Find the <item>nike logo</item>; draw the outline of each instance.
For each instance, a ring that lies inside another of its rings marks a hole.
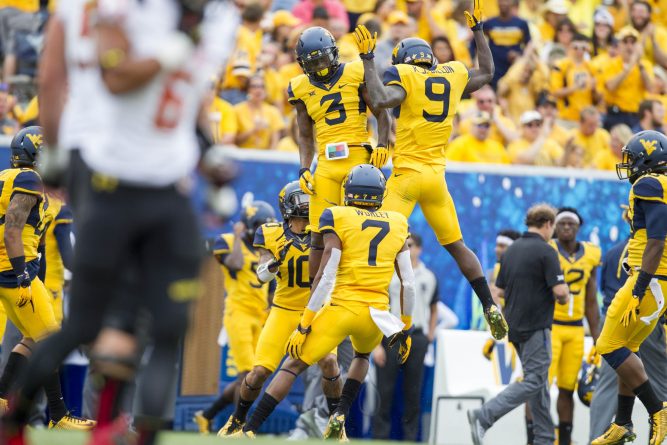
[[[397,177],[401,176],[403,174],[399,174],[395,173],[394,176]]]
[[[339,86],[339,89],[341,89],[349,84],[345,83],[345,84],[341,84],[337,85]]]

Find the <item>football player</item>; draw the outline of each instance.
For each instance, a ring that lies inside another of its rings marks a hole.
[[[12,387],[23,373],[36,343],[58,330],[59,325],[54,315],[52,302],[53,298],[43,283],[47,260],[44,249],[44,234],[47,222],[45,213],[48,203],[43,191],[42,181],[35,169],[43,140],[41,127],[27,127],[16,134],[11,143],[11,168],[0,172],[0,207],[3,223],[0,227],[0,299],[8,317],[23,335],[22,341],[12,349],[0,380],[0,411],[6,411],[8,407],[7,397]],[[52,370],[50,377],[44,383],[50,414],[49,428],[76,430],[89,430],[94,426],[94,422],[72,416],[68,413],[62,397],[59,373]]]
[[[324,437],[345,440],[344,425],[350,408],[358,393],[369,366],[369,355],[382,339],[384,333],[378,326],[391,326],[390,346],[398,344],[401,363],[405,362],[410,351],[411,341],[408,332],[411,326],[411,316],[415,298],[414,277],[407,243],[408,233],[407,219],[399,213],[379,210],[385,193],[385,178],[380,170],[368,164],[353,167],[344,185],[344,206],[335,206],[325,210],[320,218],[319,229],[324,237],[325,247],[320,268],[313,284],[309,302],[297,327],[288,341],[287,348],[290,357],[282,366],[263,396],[249,421],[237,435],[254,436],[260,426],[287,394],[297,376],[311,365],[319,361],[349,335],[356,355],[350,366],[339,404],[330,419]],[[389,312],[388,288],[395,268],[402,283],[401,322]],[[329,294],[332,302],[321,308]]]
[[[228,338],[230,348],[238,375],[235,381],[226,386],[219,398],[208,409],[194,414],[201,433],[207,433],[210,429],[210,421],[228,405],[233,403],[246,376],[253,368],[255,361],[255,349],[267,315],[269,300],[269,284],[258,279],[257,268],[260,261],[259,250],[252,245],[256,232],[263,224],[276,222],[274,209],[265,201],[255,201],[243,208],[241,220],[234,225],[234,232],[220,235],[213,244],[213,254],[221,265],[226,293],[223,322]]]
[[[584,221],[575,208],[564,207],[559,210],[555,220],[555,239],[549,242],[558,253],[561,266],[571,294],[567,305],[556,305],[552,330],[552,360],[549,372],[549,382],[556,380],[559,390],[557,409],[559,418],[558,435],[559,444],[570,445],[574,405],[574,393],[584,354],[584,329],[583,318],[586,317],[591,335],[595,343],[599,334],[599,309],[597,301],[597,268],[601,260],[601,251],[599,247],[587,242],[577,241],[577,234]]]
[[[636,396],[648,411],[650,424],[649,445],[660,445],[667,434],[667,403],[658,397],[652,387],[637,351],[644,340],[653,330],[665,310],[665,295],[667,291],[667,251],[665,245],[667,228],[667,137],[655,131],[644,131],[635,135],[622,150],[622,161],[617,164],[617,173],[620,179],[628,179],[632,185],[629,196],[628,216],[630,220],[632,234],[628,246],[627,270],[630,276],[616,294],[609,308],[596,345],[597,350],[611,367],[617,371],[619,385],[618,406],[615,419],[604,434],[592,441],[591,445],[620,444],[635,440],[631,418]]]
[[[262,226],[256,231],[254,244],[259,250],[260,258],[257,273],[260,280],[265,283],[277,279],[277,286],[268,318],[257,343],[254,366],[241,385],[239,399],[234,412],[218,435],[225,436],[233,434],[244,426],[247,413],[267,379],[278,367],[284,355],[285,346],[290,336],[299,324],[310,294],[307,264],[310,239],[310,233],[307,228],[309,211],[309,196],[302,191],[297,180],[286,185],[280,193],[279,202],[284,223],[269,223]],[[329,407],[331,415],[339,402],[342,387],[336,354],[331,352],[319,361],[323,376],[322,385]]]
[[[378,144],[374,150],[368,141],[367,106],[370,102],[365,84],[362,62],[339,63],[338,48],[332,34],[320,27],[311,27],[301,34],[296,47],[297,60],[304,73],[290,80],[288,88],[288,100],[296,109],[299,132],[298,142],[300,157],[300,184],[303,191],[311,196],[309,220],[315,222],[311,235],[311,249],[309,257],[309,276],[311,281],[318,270],[323,248],[323,239],[316,226],[323,211],[330,206],[340,204],[342,182],[353,166],[369,162],[380,169],[389,158],[388,141],[391,125],[391,118],[388,111],[370,107],[378,122]],[[311,172],[311,166],[316,155],[316,168]]]
[[[508,327],[500,311],[493,301],[491,292],[478,259],[463,241],[454,203],[445,183],[445,152],[452,129],[452,122],[462,95],[473,92],[491,81],[494,71],[492,55],[482,29],[480,0],[474,0],[474,13],[465,12],[468,23],[474,34],[480,68],[468,70],[463,63],[456,61],[441,64],[435,59],[431,47],[423,40],[416,38],[403,39],[395,48],[392,57],[392,65],[384,74],[384,86],[373,63],[377,34],[373,35],[361,24],[355,31],[355,38],[363,63],[371,108],[392,108],[397,119],[396,144],[393,160],[394,169],[387,186],[388,195],[382,209],[397,211],[409,218],[417,202],[441,244],[453,257],[480,300],[493,337],[500,340],[506,335]]]

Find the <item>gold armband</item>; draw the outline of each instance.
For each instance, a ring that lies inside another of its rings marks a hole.
[[[100,64],[103,69],[114,69],[125,59],[126,55],[125,51],[116,48],[105,51],[100,57]]]

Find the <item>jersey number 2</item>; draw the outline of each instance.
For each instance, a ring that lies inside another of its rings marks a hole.
[[[449,113],[450,93],[451,88],[448,80],[440,77],[436,77],[432,78],[428,78],[425,83],[425,94],[428,99],[433,102],[442,102],[442,112],[438,114],[432,114],[423,109],[423,117],[430,122],[443,122],[447,117]],[[442,85],[443,91],[440,93],[434,92],[434,85]]]
[[[375,228],[380,228],[379,232],[371,239],[369,247],[368,260],[368,265],[373,266],[377,266],[377,252],[379,243],[386,237],[389,232],[389,222],[385,221],[369,220],[365,220],[362,224],[362,230],[365,230],[370,227]]]

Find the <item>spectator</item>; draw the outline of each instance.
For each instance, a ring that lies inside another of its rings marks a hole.
[[[261,4],[253,1],[247,4],[243,9],[241,13],[241,24],[238,28],[237,32],[236,45],[232,58],[233,60],[242,59],[247,61],[252,71],[254,72],[257,58],[261,52],[263,41],[263,31],[261,27],[261,22],[264,14],[264,10]],[[232,83],[224,86],[227,87],[238,87],[240,86]],[[232,77],[226,78],[226,80],[233,81]]]
[[[282,47],[284,47],[292,30],[297,26],[301,25],[301,21],[293,15],[290,11],[284,10],[279,10],[274,13],[272,17],[272,25],[271,40]]]
[[[600,126],[601,119],[599,111],[594,107],[590,106],[583,109],[580,114],[579,125],[572,133],[572,142],[583,149],[583,166],[588,167],[592,167],[594,158],[598,152],[610,149],[610,134]]]
[[[661,102],[654,100],[645,100],[640,103],[638,114],[640,122],[632,128],[633,133],[637,133],[641,131],[650,130],[658,131],[664,134],[665,133],[663,123],[665,116],[665,108]]]
[[[561,119],[576,122],[583,108],[593,105],[595,85],[594,73],[587,59],[590,49],[589,41],[584,35],[577,35],[570,46],[568,56],[556,63],[551,73],[550,88],[551,93],[558,99],[558,111]]]
[[[311,20],[309,25],[313,27],[320,27],[324,28],[328,30],[330,26],[330,15],[326,8],[322,6],[316,6],[313,11]]]
[[[646,1],[634,0],[630,7],[630,19],[631,25],[639,34],[644,50],[644,57],[653,64],[658,64],[667,69],[667,54],[664,52],[667,51],[667,31],[661,26],[657,26],[651,22],[651,14],[652,8],[650,3]]]
[[[499,15],[486,21],[484,25],[484,30],[489,40],[489,44],[493,57],[495,67],[495,71],[492,83],[493,88],[496,88],[498,82],[507,72],[512,64],[522,53],[524,48],[530,40],[530,34],[528,23],[524,20],[516,16],[515,10],[518,5],[518,0],[498,0]]]
[[[570,0],[570,6],[568,9],[568,17],[575,25],[578,34],[580,34],[591,37],[593,29],[593,20],[595,9],[599,2],[598,1],[584,0]]]
[[[563,148],[554,141],[548,138],[551,131],[551,125],[553,125],[553,120],[545,121],[538,111],[527,111],[521,116],[520,121],[522,132],[522,137],[511,143],[508,148],[509,155],[513,163],[520,164],[550,166],[555,166],[559,165],[563,154]]]
[[[583,147],[570,139],[564,147],[564,152],[561,163],[561,167],[572,168],[585,168],[584,159],[585,151]]]
[[[374,13],[376,17],[382,25],[382,34],[386,34],[389,30],[390,23],[388,23],[390,14],[395,11],[399,11],[396,8],[396,0],[378,0],[375,5],[374,9]]]
[[[214,89],[211,93],[211,102],[209,108],[209,118],[211,122],[211,133],[216,144],[227,145],[234,145],[236,135],[238,129],[237,120],[234,108],[230,103],[219,97]]]
[[[594,24],[592,40],[592,47],[593,45],[592,56],[595,57],[607,52],[612,43],[614,31],[614,19],[610,12],[605,7],[599,7],[595,12],[593,18]]]
[[[17,65],[17,37],[19,33],[38,32],[44,21],[46,14],[39,14],[40,2],[36,1],[1,1],[0,14],[0,41],[4,58],[2,77],[5,82],[16,73]]]
[[[444,36],[439,36],[434,38],[431,42],[431,47],[433,51],[434,55],[439,63],[444,63],[456,60],[454,55],[454,51],[452,46],[448,38]]]
[[[472,124],[471,117],[478,114],[481,111],[488,113],[492,117],[492,122],[489,138],[505,145],[518,138],[515,126],[509,118],[503,115],[501,110],[497,103],[495,92],[488,84],[472,94],[476,105],[461,116],[461,121],[460,130],[461,134],[468,134],[471,130]]]
[[[548,66],[539,60],[539,57],[531,42],[527,46],[523,55],[512,65],[507,73],[498,83],[498,96],[503,99],[505,112],[513,121],[517,122],[522,114],[527,111],[535,109],[537,99],[541,91],[548,87],[549,71]]]
[[[569,18],[564,18],[556,25],[555,32],[555,36],[553,41],[546,42],[541,51],[542,60],[548,60],[549,57],[553,57],[552,52],[555,49],[560,47],[567,57],[570,46],[575,38],[578,34],[575,26]]]
[[[544,90],[538,98],[537,103],[537,110],[542,116],[545,121],[552,122],[551,127],[551,132],[549,135],[549,139],[553,140],[562,147],[564,147],[570,137],[569,130],[560,125],[558,117],[557,102],[555,98]]]
[[[261,53],[258,55],[256,66],[257,66],[255,74],[262,75],[264,79],[267,91],[268,98],[268,102],[283,110],[286,104],[286,97],[285,92],[282,86],[281,76],[276,68],[278,57],[280,53],[280,48],[278,44],[274,42],[266,42],[262,47]]]
[[[342,0],[343,5],[344,5],[347,12],[348,18],[348,27],[346,31],[352,32],[357,25],[359,18],[365,13],[371,12],[375,6],[375,0]]]
[[[251,67],[249,61],[243,58],[231,60],[227,67],[227,71],[231,79],[228,81],[226,76],[223,82],[223,88],[220,93],[220,97],[233,105],[235,105],[246,100],[247,95],[246,95],[249,78],[251,77],[252,73]]]
[[[621,162],[622,156],[622,149],[631,138],[633,134],[631,129],[626,124],[619,124],[612,128],[610,135],[611,139],[610,146],[610,150],[599,151],[594,158],[594,168],[601,170],[606,170],[615,171],[617,163]]]
[[[237,116],[238,132],[235,141],[238,146],[242,148],[267,149],[275,149],[280,138],[280,133],[285,127],[280,111],[275,107],[265,102],[267,95],[263,77],[255,76],[250,79],[248,86],[248,100],[235,106],[234,110]]]
[[[375,53],[375,62],[378,72],[383,73],[391,65],[392,53],[395,46],[402,40],[410,36],[414,30],[413,20],[405,13],[399,10],[394,10],[387,16],[388,31],[384,39],[379,40]]]
[[[660,67],[656,66],[654,69],[654,75],[653,88],[651,93],[647,95],[647,99],[648,98],[658,101],[662,103],[664,108],[667,110],[667,72]],[[667,127],[667,112],[665,115],[663,122],[663,127]]]
[[[472,125],[470,134],[463,135],[452,141],[447,149],[447,159],[451,161],[483,163],[491,163],[510,164],[510,159],[503,145],[489,137],[492,120],[491,116],[488,112],[480,111],[472,119]]]
[[[556,28],[559,23],[560,22],[567,17],[568,11],[568,6],[569,6],[565,0],[548,0],[544,6],[544,21],[539,27],[542,42],[551,42],[555,40],[556,32]]]
[[[297,153],[299,152],[297,141],[298,141],[298,126],[296,120],[296,112],[291,112],[288,122],[288,131],[286,135],[280,139],[275,150],[279,151]]]
[[[345,7],[339,0],[301,0],[292,10],[293,15],[299,19],[304,23],[312,25],[313,15],[314,11],[318,6],[324,8],[327,12],[329,17],[342,20],[346,27],[349,29],[350,23]]]
[[[336,41],[339,52],[339,61],[342,63],[350,62],[355,60],[359,60],[359,52],[356,46],[353,35],[348,33],[345,23],[338,19],[329,19],[329,28],[328,28]],[[378,29],[370,29],[369,26],[373,27],[373,25],[369,23],[367,27],[371,33],[378,31]]]
[[[403,371],[403,414],[401,423],[404,441],[416,442],[420,424],[420,405],[424,367],[424,360],[429,344],[434,341],[437,321],[437,305],[439,298],[437,276],[421,262],[420,257],[422,250],[422,237],[412,233],[408,241],[415,278],[416,297],[413,315],[412,347],[407,360],[402,366],[399,362],[396,349],[389,348],[386,337],[373,353],[373,360],[375,364],[379,396],[379,412],[373,419],[373,439],[389,440],[391,431],[391,416],[394,405],[393,400],[399,369]],[[393,312],[400,317],[401,286],[398,278],[395,274],[389,287],[390,303]]]
[[[18,131],[19,127],[18,122],[12,118],[10,116],[13,101],[8,92],[8,88],[7,84],[0,84],[0,134],[12,136]]]
[[[639,34],[633,27],[625,26],[616,36],[620,46],[618,56],[610,60],[602,73],[601,77],[605,90],[605,100],[607,107],[607,117],[604,124],[605,128],[609,129],[619,123],[624,123],[632,128],[638,123],[637,114],[640,103],[651,89],[652,85],[652,68],[648,61],[642,60],[643,48],[638,44]]]

